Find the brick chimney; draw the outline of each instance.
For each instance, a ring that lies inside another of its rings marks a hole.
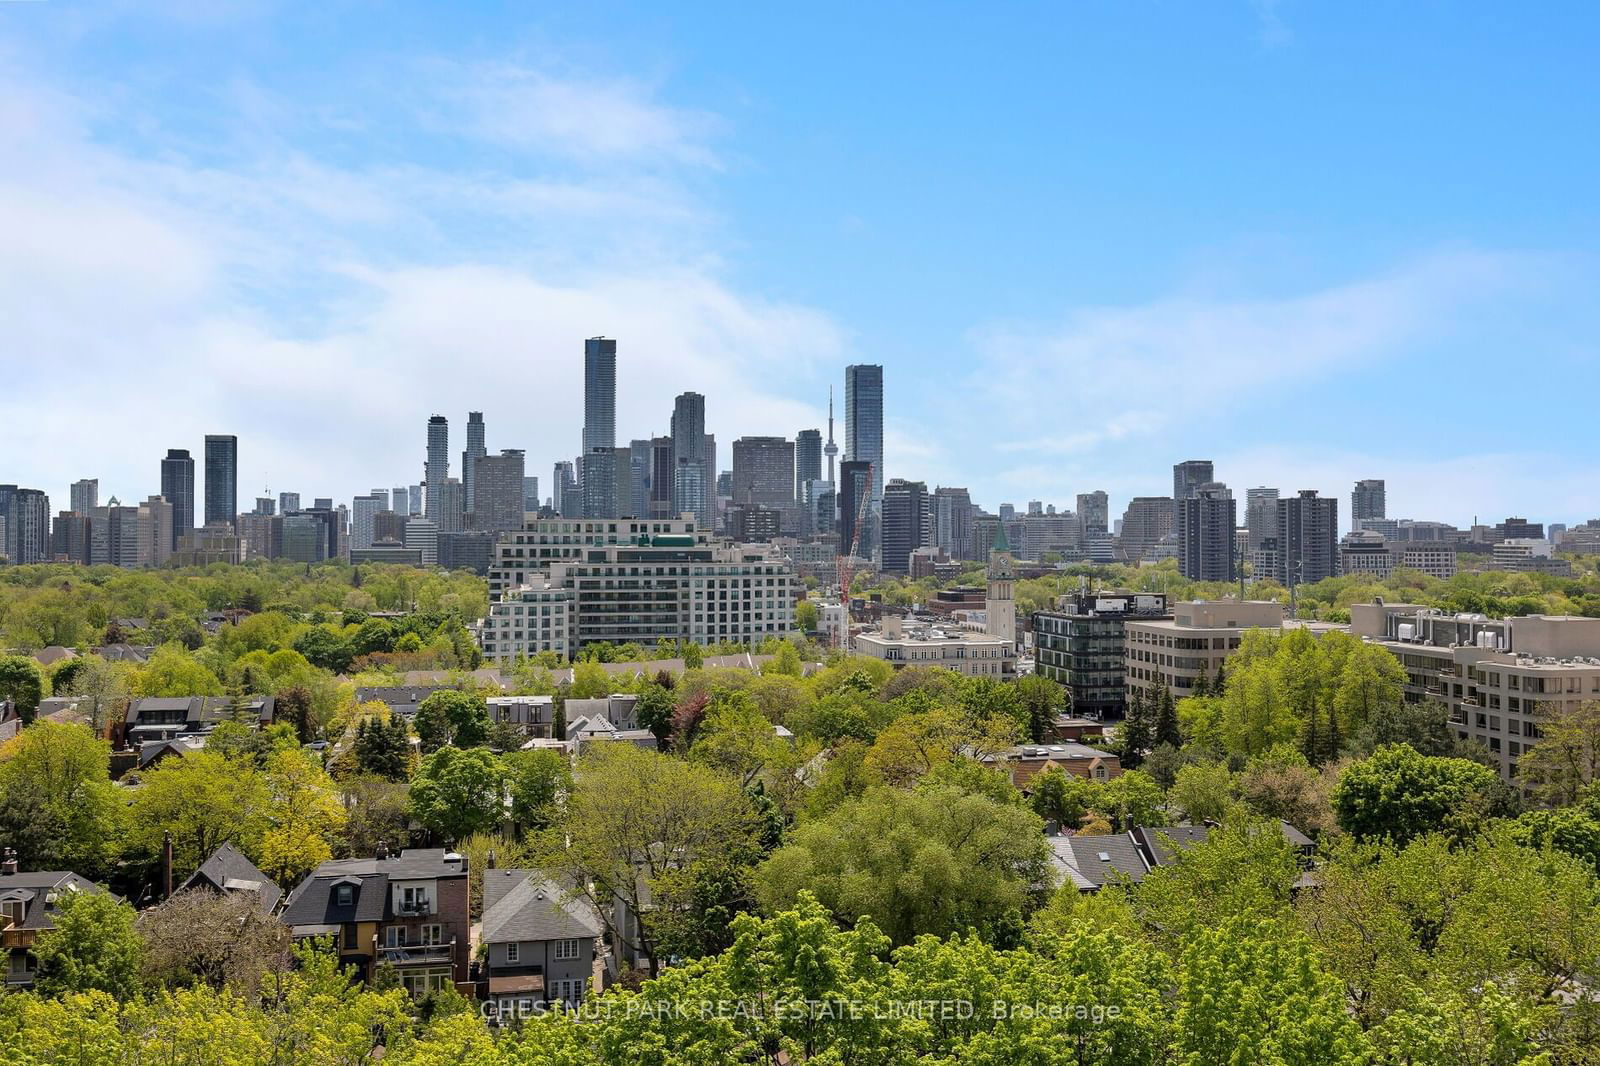
[[[385,840],[380,839],[377,844],[376,851],[376,857],[379,861],[389,859],[389,850]]]
[[[14,875],[18,873],[18,863],[16,853],[14,849],[7,847],[3,853],[3,861],[0,861],[0,875]]]
[[[488,849],[486,860],[486,869],[496,869],[496,857],[494,849]]]

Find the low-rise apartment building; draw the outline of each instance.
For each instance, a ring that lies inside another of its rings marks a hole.
[[[1036,672],[1069,689],[1073,713],[1094,719],[1119,718],[1125,714],[1124,640],[1128,621],[1169,618],[1165,595],[1121,592],[1085,592],[1062,597],[1059,609],[1033,614]]]
[[[942,666],[969,677],[1013,678],[1016,672],[1016,657],[1014,645],[1006,639],[967,629],[928,623],[908,622],[897,616],[885,615],[880,629],[856,634],[853,639],[856,653],[889,662],[897,669],[907,666]]]
[[[1409,702],[1443,702],[1459,738],[1480,741],[1495,758],[1503,779],[1515,779],[1519,757],[1541,736],[1541,725],[1553,712],[1600,698],[1600,618],[1536,615],[1495,620],[1481,614],[1447,613],[1416,604],[1352,604],[1351,632],[1387,648],[1398,659],[1407,676],[1405,697]]]

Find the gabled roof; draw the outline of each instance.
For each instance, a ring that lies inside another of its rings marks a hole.
[[[229,842],[225,842],[180,886],[179,891],[197,887],[208,887],[218,892],[253,891],[260,897],[262,914],[270,914],[282,897],[282,889]]]
[[[332,926],[350,922],[376,922],[386,919],[388,908],[388,879],[386,874],[374,873],[358,878],[350,905],[339,905],[335,886],[347,880],[341,873],[325,874],[320,869],[309,875],[291,893],[280,916],[282,922],[291,927],[316,926]]]
[[[1050,838],[1052,861],[1055,866],[1083,888],[1083,881],[1096,889],[1120,879],[1138,883],[1149,872],[1150,865],[1132,833],[1102,835],[1083,835]]]
[[[483,942],[519,942],[593,938],[602,935],[603,925],[586,901],[569,897],[561,888],[534,869],[486,870],[484,885],[484,907],[481,938]]]
[[[50,900],[51,893],[80,892],[98,893],[104,891],[100,886],[71,871],[34,871],[0,875],[0,902],[21,900],[24,904],[23,918],[16,928],[26,930],[52,929],[55,907]]]

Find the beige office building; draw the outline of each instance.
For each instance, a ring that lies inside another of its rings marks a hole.
[[[1174,604],[1171,618],[1126,621],[1124,636],[1125,683],[1130,699],[1134,689],[1145,689],[1147,696],[1167,686],[1178,700],[1190,694],[1199,677],[1214,678],[1218,668],[1239,647],[1245,630],[1256,628],[1280,628],[1284,621],[1284,607],[1276,601],[1240,601],[1234,598],[1211,601],[1193,601]]]
[[[1351,606],[1352,632],[1385,647],[1399,660],[1407,676],[1405,695],[1409,702],[1438,701],[1446,706],[1459,738],[1479,740],[1497,760],[1503,779],[1516,777],[1518,759],[1540,736],[1540,723],[1557,710],[1600,699],[1600,618],[1538,615],[1494,620],[1480,614],[1451,614],[1412,604],[1366,604]]]

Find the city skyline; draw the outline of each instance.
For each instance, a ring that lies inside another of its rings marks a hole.
[[[59,20],[48,5],[6,12],[1,219],[12,241],[0,264],[0,346],[15,357],[0,406],[5,477],[63,500],[77,479],[99,477],[103,498],[142,499],[155,489],[148,471],[170,447],[201,457],[207,432],[238,435],[240,505],[265,488],[352,499],[375,483],[417,479],[413,428],[431,413],[481,411],[541,474],[582,440],[582,337],[618,337],[617,441],[664,433],[670,397],[688,389],[706,396],[707,433],[725,441],[825,425],[827,392],[851,363],[885,367],[885,476],[967,487],[984,506],[1104,489],[1116,500],[1157,493],[1182,455],[1208,455],[1225,483],[1345,496],[1354,479],[1384,477],[1393,512],[1454,522],[1528,513],[1571,524],[1600,514],[1586,426],[1548,404],[1549,386],[1592,372],[1600,230],[1587,193],[1598,148],[1555,133],[1594,125],[1582,31],[1600,12],[1570,7],[1574,31],[1553,42],[1501,16],[1469,21],[1417,10],[1397,14],[1371,46],[1358,19],[1324,11],[1077,11],[1069,18],[941,10],[917,28],[918,49],[884,48],[903,29],[885,12],[865,13],[843,48],[844,78],[755,61],[774,32],[821,47],[828,18],[762,12],[663,20],[589,11],[553,23],[476,8],[451,25],[399,11],[374,41],[263,4],[197,18],[159,2],[132,13]],[[532,369],[548,403],[530,420],[521,389],[493,386],[509,369]],[[82,413],[71,436],[54,431],[65,410]],[[1346,71],[1358,57],[1372,76],[1352,85]],[[1485,56],[1515,77],[1482,79]]]

